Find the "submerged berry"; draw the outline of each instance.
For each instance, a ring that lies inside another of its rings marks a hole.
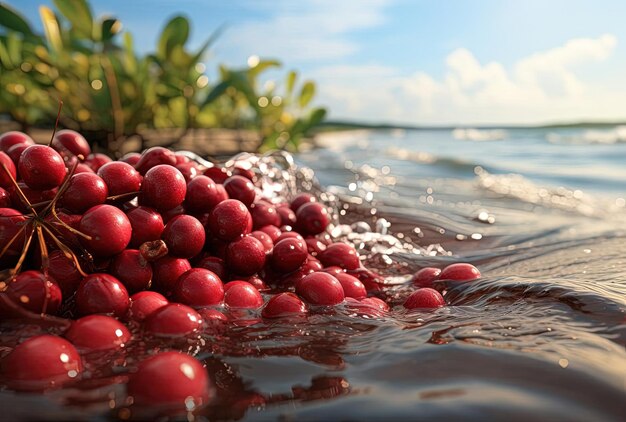
[[[262,312],[262,316],[265,318],[275,318],[304,315],[308,312],[306,304],[296,295],[288,292],[280,293],[272,297],[267,303]]]
[[[188,306],[178,303],[170,303],[158,309],[146,318],[145,322],[147,330],[154,335],[160,337],[185,337],[200,331],[203,323],[201,316],[195,310]]]

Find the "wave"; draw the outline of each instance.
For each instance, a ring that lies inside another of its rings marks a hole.
[[[487,129],[481,130],[473,128],[457,128],[452,131],[452,135],[454,139],[461,140],[476,141],[474,142],[493,141],[504,140],[508,138],[509,134],[506,130],[498,129]]]
[[[613,144],[626,142],[626,125],[622,125],[606,130],[587,130],[581,133],[567,135],[553,132],[547,133],[546,138],[549,143],[558,144]]]

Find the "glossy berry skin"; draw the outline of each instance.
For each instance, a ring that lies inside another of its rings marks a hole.
[[[293,231],[283,231],[279,237],[275,240],[275,244],[285,239],[292,238],[294,238],[304,242],[304,238],[298,233]]]
[[[244,276],[250,276],[261,270],[265,264],[266,256],[265,249],[262,243],[254,237],[250,236],[245,236],[240,239],[233,241],[227,246],[226,253],[226,263],[230,271],[236,274]]]
[[[229,197],[241,201],[245,206],[250,206],[254,202],[256,195],[255,188],[252,182],[248,179],[242,176],[234,175],[227,179],[223,184]]]
[[[62,206],[73,213],[80,214],[84,212],[90,208],[104,203],[109,193],[107,186],[102,178],[93,173],[80,173],[72,176],[68,187],[60,201]]]
[[[265,318],[274,318],[300,316],[307,314],[308,310],[306,304],[295,294],[287,292],[283,292],[276,295],[269,299],[262,312],[262,316]]]
[[[212,385],[207,373],[199,361],[192,357],[178,352],[171,351],[160,353],[146,359],[140,363],[137,371],[130,376],[127,388],[128,395],[132,397],[135,404],[141,406],[155,406],[179,409],[189,411],[208,403],[212,396]]]
[[[261,231],[267,234],[274,243],[275,243],[280,236],[281,236],[282,232],[278,227],[271,225],[268,226],[260,227],[259,231]]]
[[[223,200],[222,196],[218,191],[217,186],[213,180],[206,176],[200,175],[192,179],[187,186],[187,192],[185,200],[185,208],[191,213],[209,213],[217,204]]]
[[[306,238],[305,240],[309,254],[316,257],[319,254],[327,248],[327,246],[322,242],[316,238],[312,237],[313,238]]]
[[[62,302],[62,293],[60,288],[50,277],[45,275],[41,271],[29,270],[21,273],[16,276],[7,283],[7,292],[15,302],[31,312],[38,313],[56,314]]]
[[[162,295],[156,292],[150,291],[142,291],[137,293],[136,293],[130,297],[130,305],[126,317],[129,320],[138,322],[142,322],[154,312],[170,302]]]
[[[303,240],[296,238],[285,238],[285,239],[277,241],[272,251],[271,259],[270,261],[273,269],[281,273],[286,273],[297,270],[306,260],[308,256],[307,246]]]
[[[279,226],[282,225],[280,216],[277,211],[275,207],[267,203],[263,202],[257,202],[252,204],[250,208],[250,212],[253,220],[253,229],[257,230],[262,227],[269,225]]]
[[[22,152],[19,163],[19,173],[23,181],[31,188],[37,190],[45,190],[54,188],[60,186],[66,174],[66,169],[62,157],[53,149],[43,145],[32,145]]]
[[[259,230],[255,231],[254,231],[249,235],[260,241],[262,244],[266,253],[266,254],[271,252],[273,248],[274,244],[270,236],[264,232]]]
[[[11,181],[11,177],[16,181],[16,168],[14,163],[12,159],[4,152],[0,152],[0,187],[5,188],[9,188],[13,187],[13,182]],[[2,166],[3,164],[8,171],[11,176],[10,178],[7,173]]]
[[[314,235],[321,233],[326,229],[330,222],[330,217],[326,208],[323,204],[316,202],[312,202],[310,203],[306,203],[301,206],[296,213],[297,225],[298,229],[305,234]]]
[[[23,248],[26,236],[23,230],[20,235],[19,233],[21,228],[26,222],[26,217],[20,212],[11,208],[0,208],[0,244],[3,248],[13,239],[14,239],[7,251],[6,256],[16,256],[20,254]]]
[[[439,275],[439,280],[467,281],[470,281],[481,278],[481,273],[476,267],[471,264],[467,263],[456,263],[448,266],[443,269]]]
[[[197,175],[201,174],[200,168],[196,163],[192,162],[187,162],[183,163],[180,163],[175,166],[181,173],[185,179],[187,183],[194,179]]]
[[[307,193],[299,193],[291,202],[290,207],[293,212],[296,213],[301,206],[307,203],[313,202],[317,202],[317,200],[315,196],[311,194]]]
[[[361,265],[359,257],[355,249],[350,245],[343,243],[335,243],[330,245],[323,251],[316,256],[325,267],[337,266],[347,270],[353,270],[358,269]]]
[[[191,269],[191,265],[187,259],[181,258],[177,258],[169,256],[166,256],[152,263],[153,267],[153,288],[168,296],[173,291],[180,276]]]
[[[386,312],[390,310],[390,308],[388,304],[384,301],[383,300],[376,297],[368,297],[370,298],[365,298],[359,301],[361,302],[361,303],[378,309],[381,311]]]
[[[225,280],[227,276],[227,272],[224,260],[218,257],[210,256],[206,256],[196,263],[195,267],[199,268],[203,268],[208,270],[214,273],[218,276],[220,280]]]
[[[141,189],[141,201],[143,205],[150,206],[160,211],[165,211],[176,207],[182,204],[185,198],[187,186],[183,175],[174,167],[167,165],[157,165],[149,170],[145,175]]]
[[[173,218],[167,223],[163,232],[162,237],[168,248],[170,255],[185,258],[191,258],[199,254],[204,246],[205,242],[205,230],[201,223],[194,217],[182,214]]]
[[[132,293],[148,289],[151,285],[153,272],[151,264],[144,259],[139,250],[133,249],[126,249],[112,259],[109,269],[111,274],[124,284],[129,293]]]
[[[124,155],[119,161],[127,163],[133,166],[135,166],[139,161],[141,156],[142,155],[136,152],[129,152]]]
[[[0,187],[0,208],[10,208],[12,204],[10,196],[8,191],[3,188]]]
[[[98,153],[93,154],[89,154],[86,158],[84,162],[87,165],[96,173],[101,167],[110,162],[112,162],[111,158],[104,154]]]
[[[74,346],[63,338],[51,335],[41,335],[32,337],[15,347],[1,362],[2,377],[9,381],[10,388],[20,391],[38,391],[61,386],[76,379],[83,369],[80,355]]]
[[[131,339],[131,335],[128,329],[121,323],[117,320],[111,317],[103,315],[91,315],[81,318],[73,322],[71,326],[65,334],[65,337],[81,351],[87,352],[119,349],[125,347]]]
[[[93,254],[100,257],[109,257],[121,253],[127,246],[131,240],[132,230],[131,224],[125,213],[113,206],[105,204],[95,206],[89,209],[80,220],[79,231],[91,237],[91,239],[87,239],[81,236],[79,241]]]
[[[49,262],[48,273],[51,278],[56,281],[61,289],[63,296],[70,296],[74,293],[82,279],[82,277],[72,259],[68,258],[59,250],[55,250],[49,253]]]
[[[152,168],[159,165],[164,165],[175,166],[177,161],[175,153],[163,147],[152,147],[142,153],[135,167],[140,174],[144,175]]]
[[[83,279],[78,288],[76,294],[76,307],[79,315],[102,314],[112,315],[119,318],[125,315],[129,306],[129,296],[127,291],[123,284],[117,279],[109,274],[101,273],[95,273],[89,275]]]
[[[192,307],[202,307],[216,305],[221,303],[224,297],[224,288],[221,279],[214,273],[208,270],[201,268],[193,268],[185,273],[178,279],[174,292],[174,299],[178,302],[185,304]]]
[[[433,288],[433,282],[438,279],[441,273],[440,269],[432,267],[425,267],[416,272],[413,276],[411,280],[413,284],[419,287],[426,287]]]
[[[326,306],[335,305],[341,303],[345,298],[344,290],[340,282],[333,276],[327,273],[319,272],[315,272],[304,277],[296,286],[296,293],[307,302],[314,305],[322,305]]]
[[[138,206],[127,211],[127,216],[132,228],[132,232],[130,246],[134,247],[138,247],[145,242],[160,239],[165,226],[161,215],[155,210],[151,208],[142,206]]]
[[[185,337],[191,335],[200,331],[203,324],[202,318],[195,310],[188,306],[178,303],[170,303],[160,308],[147,317],[145,321],[145,325],[147,330],[154,335],[160,337]]]
[[[243,235],[251,232],[251,216],[245,205],[240,201],[233,199],[228,199],[218,204],[212,211],[209,217],[208,224],[210,230],[213,235],[218,238],[225,241],[231,241]]]
[[[277,213],[280,218],[280,224],[277,224],[277,226],[289,226],[294,227],[297,221],[296,216],[293,210],[292,210],[287,206],[281,206],[276,208]]]
[[[25,144],[29,146],[35,144],[31,137],[26,134],[22,132],[14,131],[4,132],[0,137],[0,151],[4,152],[8,152],[9,149],[15,145],[21,144]]]
[[[16,166],[16,170],[18,168],[19,164],[20,157],[24,150],[30,146],[30,144],[16,144],[11,147],[6,153]]]
[[[408,309],[427,308],[425,309],[442,307],[446,305],[443,296],[437,291],[433,289],[429,288],[421,288],[412,293],[406,300],[403,305],[403,306]]]
[[[254,172],[252,168],[244,168],[240,166],[236,166],[232,171],[233,176],[234,175],[241,176],[246,178],[253,182],[255,181],[256,177]]]
[[[208,168],[204,171],[204,175],[210,178],[217,184],[223,184],[231,175],[229,171],[224,168],[220,167],[212,167]]]
[[[198,312],[201,316],[204,321],[206,326],[219,326],[224,323],[228,321],[228,317],[221,312],[215,309],[206,308],[198,309]]]
[[[244,281],[231,281],[224,286],[225,290],[224,298],[224,302],[227,307],[237,309],[255,309],[260,308],[263,304],[263,299],[259,291],[249,283]]]
[[[341,283],[346,297],[351,297],[357,299],[362,299],[367,296],[367,292],[365,287],[361,281],[355,277],[350,275],[346,273],[338,273],[333,276]]]
[[[107,186],[110,196],[114,196],[138,192],[141,186],[143,177],[141,175],[134,167],[127,163],[119,161],[114,161],[104,165],[98,169],[97,173],[99,177],[101,177]],[[126,201],[131,200],[134,196],[130,195],[123,198]]]
[[[82,155],[83,159],[89,156],[91,149],[85,138],[78,132],[66,129],[64,130],[60,130],[56,132],[51,145],[53,148],[63,155],[68,156],[77,156]]]

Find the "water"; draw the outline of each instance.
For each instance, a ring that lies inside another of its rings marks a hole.
[[[367,265],[380,271],[390,285],[380,293],[394,308],[388,316],[369,317],[346,305],[311,316],[305,321],[264,322],[253,312],[228,330],[208,331],[198,340],[161,346],[185,350],[203,361],[216,385],[217,400],[194,416],[200,420],[418,420],[422,419],[620,421],[626,413],[626,260],[625,175],[626,146],[617,128],[594,133],[585,128],[561,130],[510,130],[506,132],[396,131],[347,132],[333,135],[324,148],[297,155],[297,165],[310,167],[329,194],[324,198],[338,205],[341,223],[332,234],[354,242],[367,257]],[[124,376],[149,347],[134,343],[126,355],[90,359],[94,379],[83,381],[79,388],[52,392],[44,396],[0,392],[0,402],[5,416],[14,419],[107,419],[132,417],[125,405]],[[480,267],[484,278],[470,284],[445,283],[449,307],[430,312],[404,311],[400,304],[413,288],[406,283],[408,275],[425,266],[441,266],[460,261],[470,261]],[[0,324],[0,344],[9,344],[22,332]],[[311,188],[311,172],[303,171],[298,182]],[[28,324],[22,330],[43,330]],[[268,191],[279,186],[267,184]]]

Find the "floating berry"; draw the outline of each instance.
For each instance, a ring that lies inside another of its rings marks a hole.
[[[277,211],[275,207],[267,203],[263,202],[257,202],[252,204],[250,208],[250,212],[253,220],[253,228],[257,230],[262,227],[269,225],[279,226],[283,224],[281,224],[281,218]]]
[[[361,266],[359,256],[353,246],[343,243],[335,243],[330,245],[323,251],[316,256],[325,267],[338,266],[344,269],[351,270],[355,270]]]
[[[131,334],[125,326],[114,318],[103,315],[91,315],[81,318],[73,322],[71,326],[65,334],[65,337],[81,351],[98,351],[116,349],[125,347],[131,339]]]
[[[390,310],[389,306],[386,302],[379,298],[375,297],[369,297],[361,300],[360,302],[369,306],[371,306],[380,310],[381,311],[386,312]]]
[[[229,269],[236,274],[245,276],[249,276],[261,270],[265,264],[266,257],[264,245],[257,239],[251,236],[245,236],[240,239],[234,241],[229,244],[226,250],[226,263]]]
[[[45,190],[57,187],[62,183],[67,171],[61,156],[53,149],[43,145],[32,145],[23,151],[19,161],[19,173],[24,182],[31,188],[37,190]]]
[[[139,206],[129,210],[126,214],[130,223],[132,228],[132,232],[130,245],[133,247],[138,247],[145,242],[160,239],[165,226],[161,215],[155,210],[151,208],[143,206]]]
[[[205,230],[201,223],[194,217],[182,214],[172,218],[166,225],[163,232],[162,237],[166,244],[171,255],[186,258],[191,258],[199,254],[204,246],[205,242]]]
[[[355,277],[346,273],[340,273],[333,275],[341,284],[344,291],[346,297],[351,297],[357,299],[362,299],[367,296],[367,292],[365,287],[361,281]]]
[[[271,261],[272,268],[281,273],[287,273],[296,270],[304,263],[308,256],[307,248],[305,243],[303,240],[296,238],[285,238],[282,240],[277,241],[273,248],[270,263]]]
[[[326,208],[323,204],[316,202],[309,202],[311,203],[306,203],[299,207],[296,213],[297,226],[299,230],[306,234],[315,235],[321,233],[326,229],[330,222],[330,217]]]
[[[142,322],[155,311],[168,304],[169,302],[164,296],[156,292],[150,291],[143,291],[134,294],[130,298],[130,304],[127,315],[128,319],[138,322]]]
[[[299,193],[291,202],[290,207],[293,212],[296,213],[300,207],[306,203],[314,202],[318,202],[317,201],[316,197],[311,194],[307,193]]]
[[[176,284],[174,292],[174,298],[179,302],[194,307],[212,306],[221,303],[224,297],[224,289],[221,279],[214,273],[208,270],[201,268],[193,268],[181,275]]]
[[[107,186],[102,178],[93,173],[74,174],[70,179],[69,184],[60,201],[62,206],[73,213],[78,214],[82,213],[94,206],[99,205],[104,203],[109,193]]]
[[[26,134],[22,132],[14,131],[4,132],[0,137],[0,151],[7,153],[12,146],[20,144],[24,144],[29,146],[35,144],[31,137]]]
[[[411,294],[406,300],[403,305],[406,309],[427,308],[436,308],[445,306],[445,301],[442,295],[437,291],[433,289],[429,288],[420,288]]]
[[[89,156],[91,152],[91,149],[86,139],[79,133],[72,130],[66,129],[64,130],[60,130],[56,132],[52,141],[51,146],[60,153],[65,156],[77,156],[82,155],[83,159]]]
[[[96,273],[89,275],[83,279],[78,288],[76,294],[76,307],[80,315],[101,314],[105,314],[112,315],[119,318],[125,315],[129,306],[129,298],[127,290],[120,281],[111,275],[103,273]]]
[[[144,177],[141,189],[142,196],[141,197],[142,204],[149,206],[161,211],[169,210],[182,204],[185,198],[186,192],[186,182],[182,174],[174,167],[167,165],[158,165],[148,170]]]
[[[272,297],[267,303],[262,312],[262,316],[265,318],[275,318],[304,315],[308,312],[306,304],[296,295],[288,292],[280,293]]]
[[[169,256],[166,256],[153,262],[153,288],[167,295],[168,295],[173,291],[180,276],[191,269],[191,265],[187,259],[181,258],[177,258]]]
[[[65,339],[51,335],[41,335],[32,337],[15,347],[1,362],[2,376],[10,382],[10,387],[19,391],[35,391],[49,388],[60,387],[68,382],[76,379],[83,369],[81,359],[75,347]]]
[[[416,272],[413,276],[411,280],[413,284],[419,287],[426,287],[433,288],[433,282],[438,279],[441,272],[441,270],[437,268],[431,267],[425,267]]]
[[[161,337],[183,337],[191,335],[200,331],[203,323],[201,316],[193,309],[188,306],[178,303],[170,303],[155,311],[147,317],[145,321],[147,330],[154,335]]]
[[[56,314],[62,302],[62,293],[60,288],[51,278],[40,271],[30,270],[21,273],[16,276],[7,283],[7,291],[16,303],[18,303],[26,309],[36,313],[41,313]]]
[[[115,161],[106,164],[99,168],[97,173],[104,181],[108,188],[109,196],[126,195],[135,192],[139,192],[143,178],[141,175],[133,166],[127,163],[119,161]],[[132,200],[132,195],[124,196],[124,201]]]
[[[139,291],[148,289],[151,285],[152,277],[153,273],[151,264],[144,259],[139,250],[131,249],[127,249],[114,257],[110,265],[109,270],[111,274],[124,284],[129,293],[133,293]]]
[[[132,233],[132,227],[130,222],[126,215],[119,209],[113,206],[104,204],[95,206],[89,209],[83,216],[80,221],[79,228],[80,232],[90,237],[90,240],[81,236],[79,241],[92,253],[101,257],[109,257],[122,252],[130,242]]]
[[[319,272],[315,272],[304,277],[296,286],[296,293],[309,303],[316,305],[335,305],[342,302],[345,298],[345,294],[341,283],[333,276],[327,273]]]
[[[448,266],[443,269],[439,275],[439,280],[467,281],[471,281],[477,279],[481,277],[481,273],[476,267],[471,264],[467,263],[456,263]]]
[[[144,175],[152,168],[159,165],[164,165],[175,166],[177,161],[175,153],[163,147],[153,147],[144,151],[141,155],[135,166],[135,167],[140,174]]]
[[[112,162],[111,158],[104,154],[98,153],[93,154],[89,154],[86,158],[84,162],[87,165],[95,172],[96,172],[103,166],[108,163]]]
[[[206,176],[197,176],[188,183],[185,201],[185,208],[191,213],[208,213],[220,202],[224,199],[218,190],[217,186],[213,180]]]
[[[227,179],[223,184],[229,197],[241,201],[245,206],[250,206],[254,202],[256,195],[255,188],[252,182],[248,179],[242,176],[234,175]]]
[[[251,224],[252,220],[249,211],[243,203],[234,199],[228,199],[218,204],[212,211],[209,218],[209,228],[212,234],[222,240],[227,241],[231,241],[243,235],[251,232]]]
[[[231,281],[224,286],[225,291],[224,298],[224,304],[230,308],[249,309],[257,309],[263,305],[263,299],[259,291],[249,283],[244,281]]]

